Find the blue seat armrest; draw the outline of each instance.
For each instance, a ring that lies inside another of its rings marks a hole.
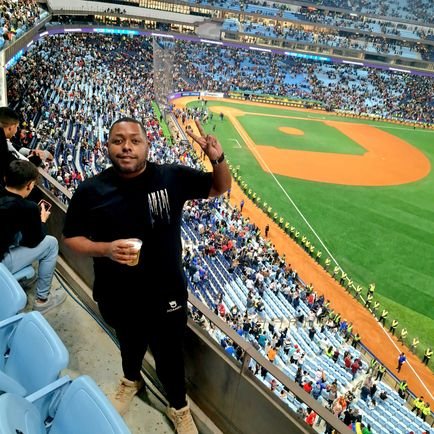
[[[67,374],[44,387],[27,396],[26,395],[26,400],[32,403],[42,398],[48,394],[56,391],[62,388],[66,385],[71,383],[71,379]]]
[[[23,313],[21,313],[0,321],[0,329],[11,325],[21,320],[25,314]]]

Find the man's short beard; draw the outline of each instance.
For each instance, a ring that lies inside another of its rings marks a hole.
[[[124,168],[119,165],[115,161],[111,160],[111,162],[114,168],[118,173],[125,174],[139,172],[146,167],[146,165],[147,161],[145,159],[142,163],[128,169]]]

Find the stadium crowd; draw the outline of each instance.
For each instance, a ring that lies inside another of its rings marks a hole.
[[[434,12],[431,0],[388,0],[381,2],[373,0],[302,0],[305,4],[314,5],[326,9],[330,7],[346,10],[353,13],[375,15],[382,17],[392,17],[400,20],[417,21],[425,23],[434,23]],[[259,0],[252,0],[240,2],[232,0],[187,0],[188,3],[207,5],[219,8],[247,11],[272,16],[278,11],[293,10],[295,6],[275,1],[264,2]]]
[[[365,52],[405,57],[417,59],[426,58],[430,59],[431,47],[413,42],[391,39],[387,39],[383,36],[366,34],[356,34],[348,36],[337,29],[332,29],[313,31],[305,30],[303,26],[299,25],[289,24],[282,26],[265,25],[261,23],[257,23],[247,20],[239,22],[233,19],[226,21],[223,25],[224,29],[232,30],[249,35],[284,39],[288,41],[301,42],[326,46],[342,48],[348,48]],[[246,42],[250,42],[250,37],[244,37],[242,40]]]
[[[328,302],[309,285],[305,285],[272,245],[263,238],[255,225],[243,219],[242,214],[220,198],[207,202],[193,201],[185,210],[183,231],[186,241],[184,262],[193,292],[210,306],[241,335],[248,339],[274,363],[348,424],[362,422],[369,433],[373,414],[381,420],[386,399],[401,404],[406,395],[405,379],[401,385],[402,393],[400,397],[381,382],[380,365],[367,366],[357,349],[361,337],[352,331],[351,324],[330,309]],[[85,178],[101,171],[106,165],[106,153],[101,145],[107,138],[107,128],[118,116],[132,116],[144,122],[151,145],[150,159],[159,162],[178,162],[199,168],[201,163],[188,144],[177,141],[170,147],[152,109],[152,49],[149,39],[83,35],[65,35],[42,40],[8,74],[9,102],[20,114],[24,122],[20,137],[29,147],[50,151],[55,157],[46,169],[71,191]],[[355,67],[307,63],[265,54],[254,56],[245,52],[192,44],[178,43],[176,56],[187,60],[178,72],[178,82],[200,89],[217,90],[249,89],[315,99],[341,107],[364,109],[363,93],[367,87],[378,96],[378,108],[385,117],[397,103],[402,116],[419,119],[419,106],[426,110],[432,123],[432,112],[427,110],[426,84],[417,77],[363,70],[360,76]],[[262,368],[252,363],[251,370],[310,424],[319,422],[309,409],[299,403]],[[240,349],[194,312],[195,317],[232,356],[240,358]],[[238,305],[231,291],[215,279],[219,273],[226,283],[237,281],[238,289],[248,293],[237,295]],[[305,84],[285,83],[286,74],[290,77],[307,77]],[[186,120],[205,117],[206,111],[186,113]],[[409,101],[399,107],[402,89],[407,89]],[[407,413],[405,417],[413,427],[420,423]],[[341,85],[330,85],[335,78]],[[285,318],[275,312],[286,313]]]
[[[279,256],[273,245],[265,240],[256,226],[243,218],[240,210],[229,208],[224,201],[216,200],[212,202],[192,202],[184,211],[186,242],[184,262],[191,284],[192,291],[209,306],[241,336],[246,339],[271,362],[276,365],[316,400],[325,406],[348,425],[362,422],[369,432],[380,432],[378,427],[388,399],[401,405],[405,397],[406,381],[402,382],[403,392],[399,396],[381,382],[385,368],[375,359],[368,365],[357,350],[361,335],[352,331],[352,324],[331,309],[328,301],[316,293],[312,286],[303,284],[284,256]],[[308,423],[316,418],[306,406],[302,405],[259,364],[251,362],[250,370]],[[240,361],[243,351],[201,315],[194,311],[193,316],[198,323],[207,330],[229,355]],[[272,316],[278,309],[279,301],[283,313],[283,301],[288,307],[290,312],[285,318]],[[235,290],[230,287],[238,287],[238,305],[235,299]],[[242,294],[239,288],[244,288],[245,301]],[[429,403],[425,401],[423,405],[429,409]],[[326,425],[325,432],[331,432]]]
[[[314,23],[324,24],[341,28],[345,28],[384,34],[389,35],[398,36],[410,39],[427,39],[434,35],[434,29],[421,25],[413,25],[368,17],[361,17],[350,13],[326,12],[320,9],[312,10],[306,9],[302,9],[294,15],[301,20]]]
[[[0,40],[0,50],[4,46],[6,42],[14,40],[22,35],[40,19],[43,15],[47,13],[40,8],[36,0],[12,1],[14,0],[2,0],[0,8],[0,30],[2,37]]]
[[[316,100],[331,109],[348,111],[353,113],[374,115],[383,118],[395,118],[432,124],[434,117],[434,109],[430,90],[433,85],[433,79],[409,74],[348,65],[340,65],[324,63],[315,63],[267,53],[256,53],[246,50],[178,42],[177,47],[179,57],[186,61],[178,65],[179,88],[225,92],[233,90],[250,91],[266,94],[275,94],[297,98]]]

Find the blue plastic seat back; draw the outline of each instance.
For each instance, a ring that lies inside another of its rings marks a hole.
[[[87,376],[81,376],[74,380],[68,388],[62,397],[54,417],[53,424],[48,434],[131,434],[131,432],[121,417],[101,390],[93,380]]]
[[[44,317],[38,312],[30,312],[24,316],[18,324],[9,342],[9,356],[5,362],[3,371],[10,377],[23,386],[28,394],[32,393],[54,381],[59,377],[61,371],[67,367],[69,359],[69,354],[64,344]],[[46,414],[48,402],[42,400],[36,404],[42,414]]]
[[[27,299],[26,294],[17,281],[7,268],[2,264],[0,262],[0,301],[1,299],[0,308],[0,321],[10,317],[21,311],[25,307]]]
[[[27,401],[26,399],[14,394],[6,393],[0,396],[0,434],[24,433],[27,434],[46,434],[46,432],[39,412],[35,406]]]

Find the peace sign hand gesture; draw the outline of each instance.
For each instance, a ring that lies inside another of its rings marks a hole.
[[[195,123],[201,136],[199,136],[193,133],[192,127],[187,127],[186,131],[188,135],[200,145],[203,150],[210,160],[216,160],[222,156],[223,150],[221,145],[215,136],[210,135],[206,134],[200,122],[196,118]]]

